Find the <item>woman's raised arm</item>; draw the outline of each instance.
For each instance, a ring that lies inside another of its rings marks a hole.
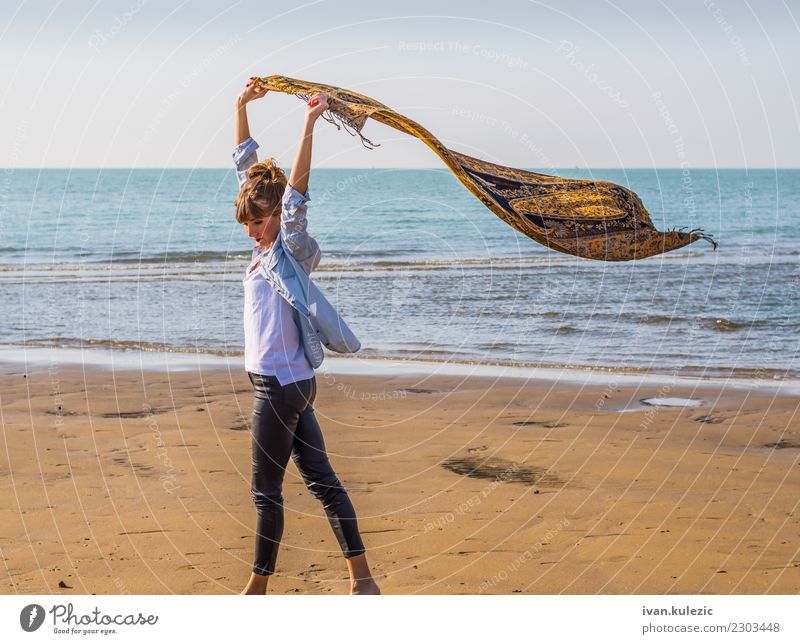
[[[251,81],[236,99],[235,145],[238,145],[247,140],[250,136],[249,126],[246,105],[251,101],[261,98],[267,94],[268,90],[259,88],[252,85],[252,76]]]
[[[328,109],[327,97],[322,92],[312,96],[308,102],[301,139],[291,171],[289,183],[293,188],[302,194],[307,193],[311,159],[313,127],[316,121],[323,112]]]

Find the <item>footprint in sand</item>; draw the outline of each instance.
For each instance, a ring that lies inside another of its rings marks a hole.
[[[51,410],[47,410],[43,413],[50,415],[53,415],[62,417],[67,416],[71,416],[86,415],[79,412],[68,411],[64,410],[60,407],[55,411]]]
[[[473,453],[485,451],[489,448],[485,445],[481,445],[476,447],[468,448],[468,453]]]
[[[568,426],[566,423],[560,423],[552,421],[544,421],[526,420],[524,421],[517,421],[511,424],[515,426],[541,426],[547,428],[560,428]]]
[[[168,409],[161,409],[148,406],[144,406],[142,410],[126,412],[111,412],[100,414],[101,418],[109,418],[132,419],[145,418],[153,415],[165,413]]]
[[[250,421],[246,418],[241,415],[229,429],[233,431],[250,431]]]
[[[774,443],[765,444],[764,446],[768,448],[781,449],[796,449],[800,448],[800,441],[793,439],[782,439]]]
[[[695,421],[706,424],[719,424],[726,420],[726,418],[722,416],[711,413],[706,415],[700,416],[694,419]]]
[[[111,459],[113,463],[127,468],[131,468],[136,472],[142,475],[147,475],[151,473],[154,467],[148,465],[144,465],[139,463],[133,462],[125,455],[121,455]]]
[[[566,482],[560,479],[557,475],[550,473],[547,469],[525,464],[518,463],[495,457],[483,457],[476,455],[470,455],[465,457],[455,458],[450,458],[442,463],[442,467],[456,474],[467,476],[471,478],[521,483],[526,485],[553,488],[560,488],[565,486]]]

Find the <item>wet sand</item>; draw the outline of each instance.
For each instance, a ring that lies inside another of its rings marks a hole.
[[[510,378],[378,375],[319,375],[316,408],[331,460],[355,505],[372,569],[384,593],[683,594],[800,593],[799,512],[800,486],[800,397],[757,389],[660,384],[570,384]],[[243,371],[220,368],[193,372],[115,371],[62,366],[28,369],[6,364],[0,376],[0,414],[5,448],[0,459],[2,590],[8,594],[214,594],[239,593],[249,575],[254,545],[255,510],[250,497],[250,383]],[[320,504],[307,491],[290,461],[284,487],[286,525],[271,593],[348,593],[346,568]],[[638,402],[646,397],[684,397],[703,400],[701,407],[651,407]]]

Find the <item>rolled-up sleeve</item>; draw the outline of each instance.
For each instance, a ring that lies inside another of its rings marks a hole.
[[[237,176],[240,190],[247,180],[247,170],[258,161],[256,151],[259,146],[257,142],[249,136],[247,139],[235,147],[233,154],[233,159],[236,169]]]
[[[308,274],[319,264],[320,254],[319,244],[307,233],[307,203],[311,200],[307,191],[304,195],[287,183],[282,202],[281,229],[285,245],[294,258],[303,266]]]

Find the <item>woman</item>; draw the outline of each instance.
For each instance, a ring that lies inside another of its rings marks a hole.
[[[252,428],[252,495],[258,515],[254,566],[249,581],[241,594],[264,594],[275,564],[283,529],[282,483],[290,454],[308,488],[323,505],[347,563],[351,582],[351,594],[379,594],[379,588],[371,576],[352,503],[330,464],[312,405],[316,394],[314,370],[322,362],[321,342],[337,351],[358,350],[357,340],[307,276],[319,262],[319,246],[306,230],[306,205],[314,123],[327,108],[327,98],[321,93],[309,99],[300,143],[289,180],[273,159],[259,164],[255,152],[258,145],[250,136],[246,105],[268,93],[249,84],[236,100],[236,146],[233,156],[241,189],[236,200],[236,219],[257,244],[244,278],[245,366],[255,391]]]

